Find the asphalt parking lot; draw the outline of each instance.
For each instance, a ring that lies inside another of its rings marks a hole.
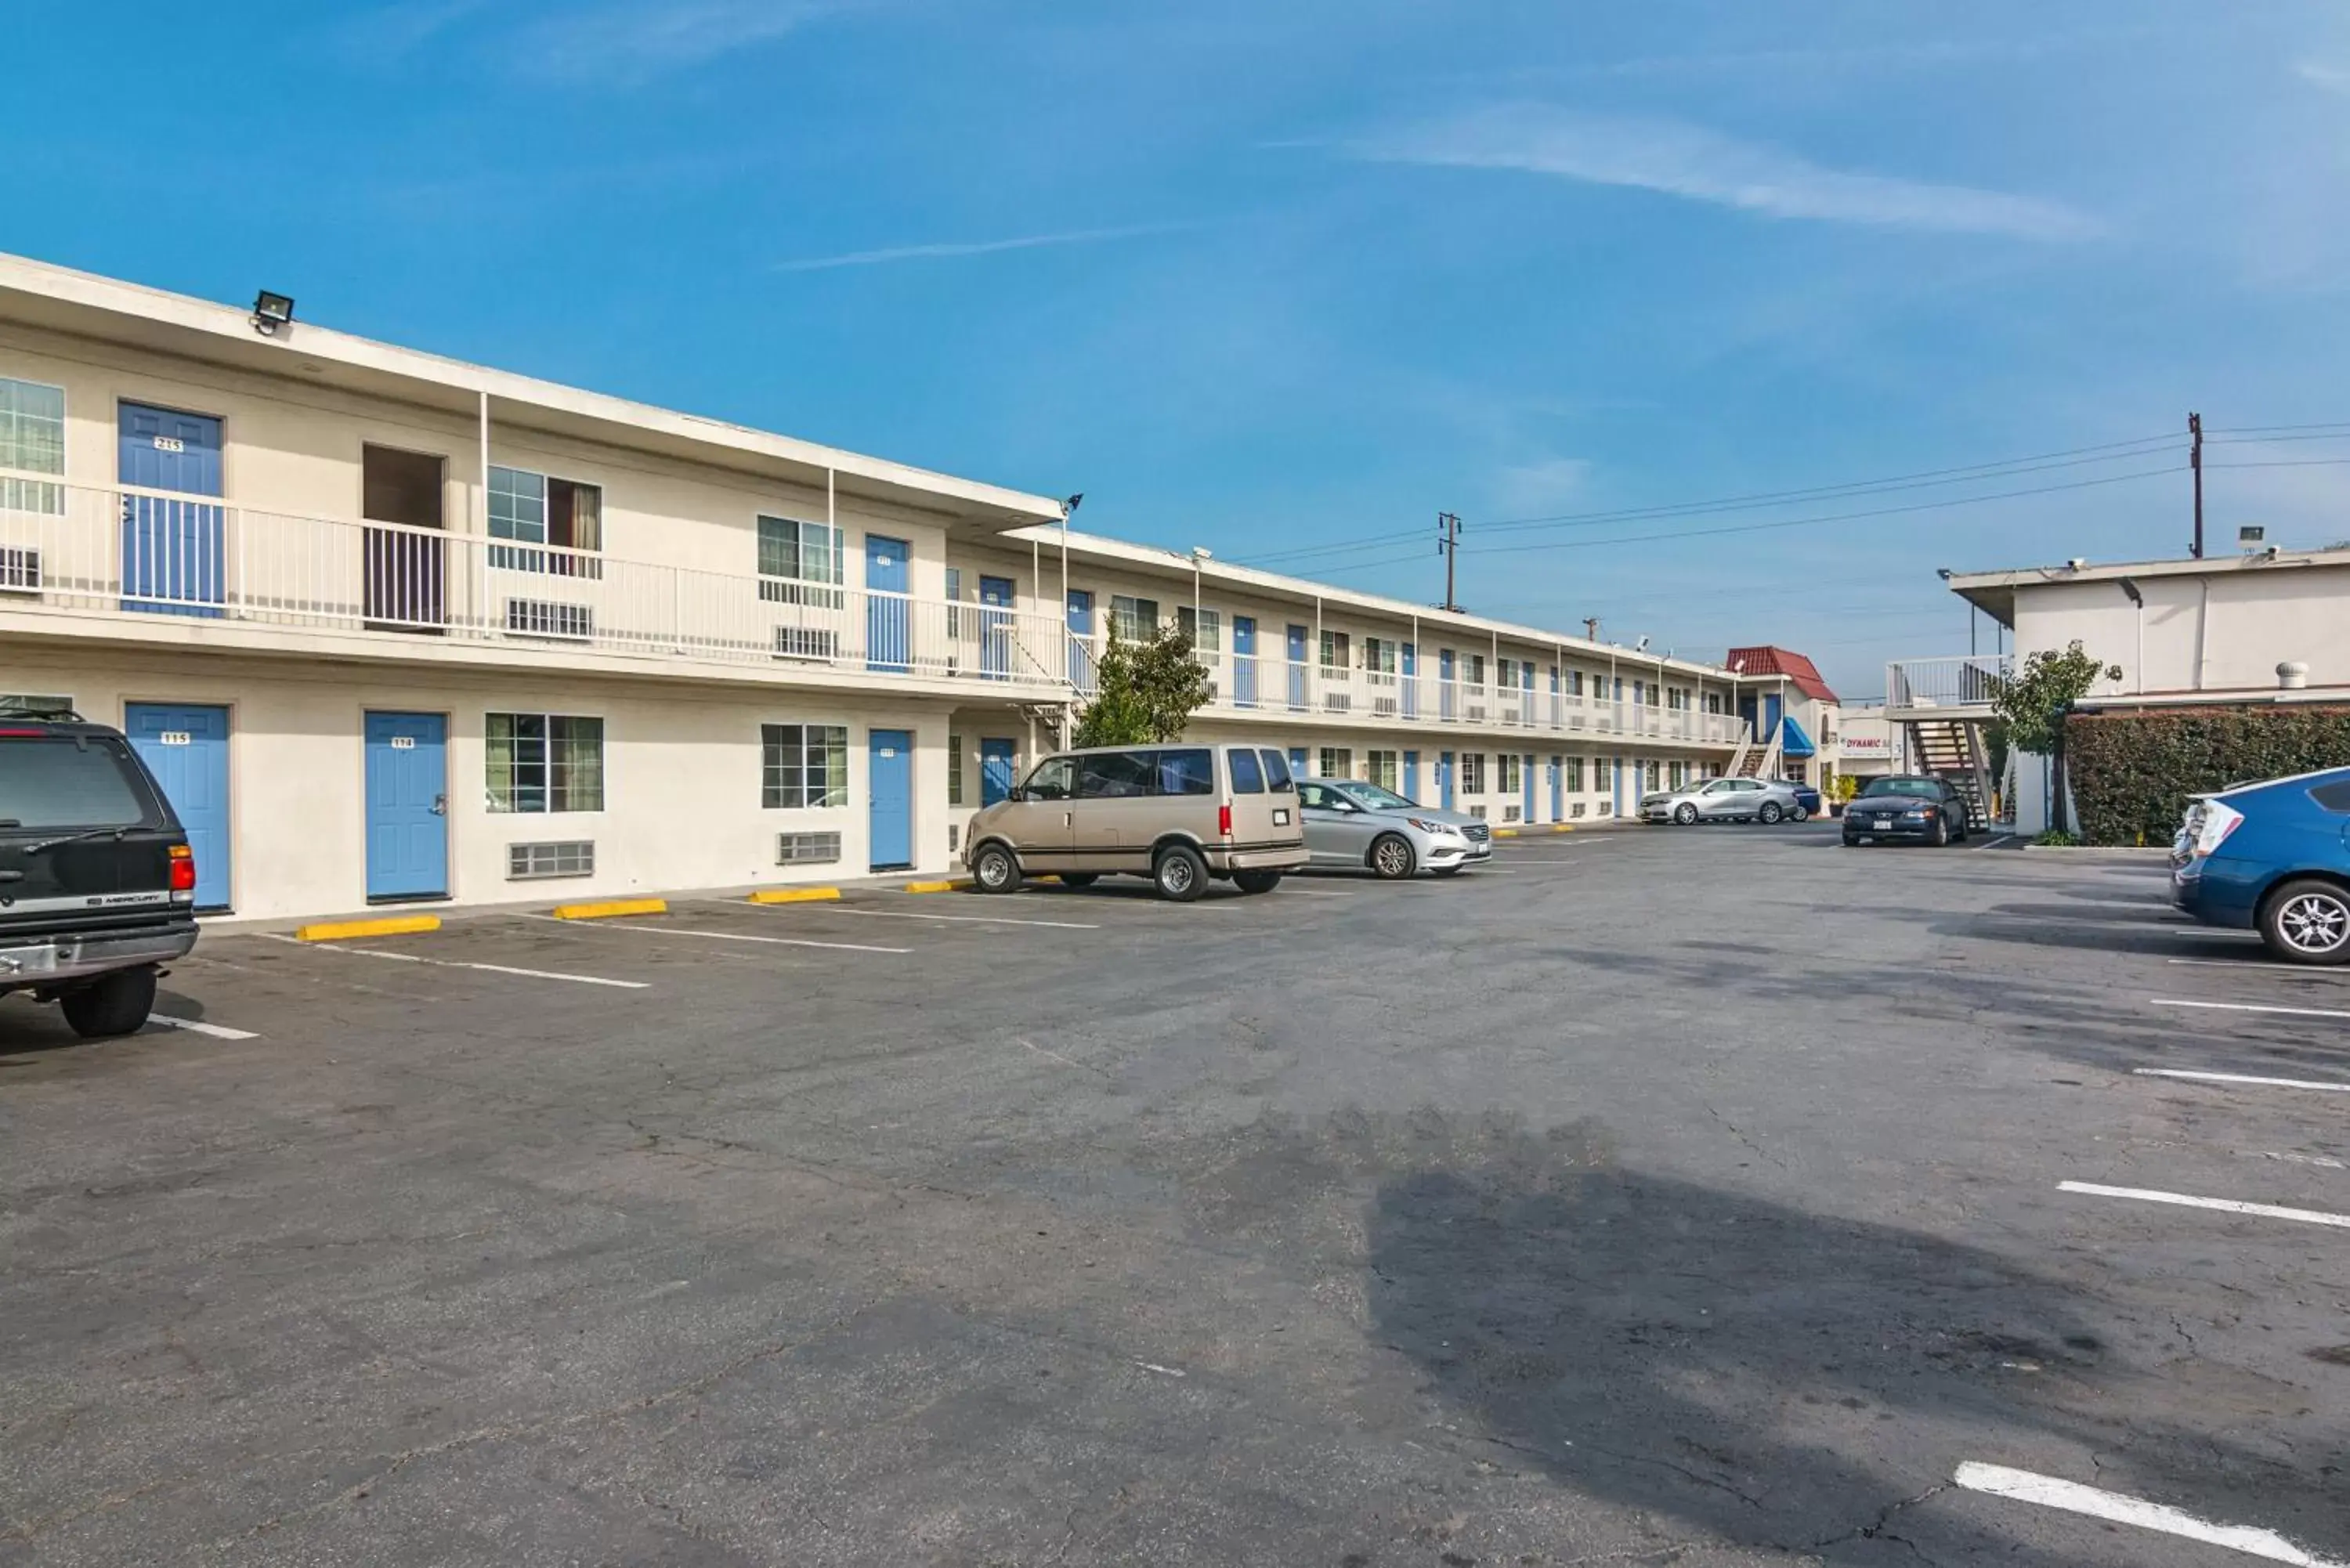
[[[256,934],[208,936],[158,1002],[181,1026],[93,1046],[19,998],[0,1002],[0,1181],[9,1266],[0,1285],[0,1563],[381,1564],[1687,1563],[2181,1564],[2350,1558],[2350,976],[2267,967],[2252,941],[2178,922],[2154,859],[1971,848],[1847,850],[1821,825],[1616,831],[1508,841],[1491,869],[1397,888],[1333,876],[1170,907],[1135,883],[1000,898],[859,892],[837,906],[676,902],[668,916],[581,925],[500,914],[430,934],[318,949]],[[2172,1512],[2091,1517],[2067,1486]],[[2265,1534],[2191,1540],[2180,1519]]]

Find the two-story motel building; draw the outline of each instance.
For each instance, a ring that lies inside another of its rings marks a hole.
[[[1639,787],[1722,769],[1748,732],[1739,703],[1772,680],[1071,532],[1057,502],[292,323],[264,334],[249,312],[0,255],[0,705],[68,705],[125,729],[164,781],[197,846],[203,908],[273,919],[403,902],[464,904],[951,869],[961,824],[1056,740],[1107,634],[1180,619],[1191,628],[1216,687],[1194,733],[1273,740],[1311,770],[1370,777],[1422,801],[1482,810],[1495,824],[1568,822],[1624,813]]]

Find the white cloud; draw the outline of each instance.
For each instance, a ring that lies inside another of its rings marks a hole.
[[[778,263],[776,271],[801,272],[887,264],[903,261],[984,255],[1020,250],[1101,243],[1168,232],[1186,226],[1178,224],[1149,224],[1069,231],[973,242],[941,242],[900,245]]]
[[[2295,61],[2294,72],[2303,80],[2324,90],[2342,96],[2350,96],[2350,67],[2312,60]]]
[[[618,0],[586,11],[546,20],[525,29],[520,39],[525,47],[517,57],[543,74],[573,78],[642,79],[670,70],[695,66],[740,50],[773,44],[839,5],[818,0],[692,0],[668,5],[660,0]]]
[[[1832,170],[1769,146],[1742,142],[1703,128],[1669,119],[1597,117],[1542,105],[1499,106],[1357,145],[1357,154],[1378,161],[1445,166],[1514,170],[1602,184],[1647,189],[1771,216],[2054,241],[2084,239],[2101,231],[2094,218],[2061,203],[1997,192]]]
[[[1495,476],[1492,490],[1492,505],[1506,518],[1548,513],[1581,498],[1593,466],[1587,459],[1555,457],[1502,468]]]

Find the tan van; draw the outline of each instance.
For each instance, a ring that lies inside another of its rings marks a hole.
[[[1086,887],[1106,873],[1149,877],[1164,898],[1184,902],[1198,897],[1210,879],[1230,879],[1246,895],[1271,891],[1285,872],[1308,863],[1295,788],[1283,753],[1271,747],[1177,744],[1085,749],[1047,756],[1006,799],[981,810],[969,823],[963,858],[982,891],[1014,892],[1027,875],[1053,874],[1068,886]]]

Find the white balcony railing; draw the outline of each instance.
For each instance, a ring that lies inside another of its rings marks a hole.
[[[1970,655],[1890,662],[1887,668],[1887,706],[1891,709],[1956,708],[1987,710],[1994,701],[2001,682],[2012,672],[2012,659],[2006,655]]]
[[[0,610],[50,609],[141,618],[162,615],[236,624],[318,628],[424,643],[427,638],[764,666],[821,666],[884,676],[949,677],[1065,687],[1062,625],[1056,618],[1006,608],[798,580],[657,565],[557,546],[406,526],[296,516],[169,493],[47,483],[0,489],[0,498],[36,509],[0,509]]]

